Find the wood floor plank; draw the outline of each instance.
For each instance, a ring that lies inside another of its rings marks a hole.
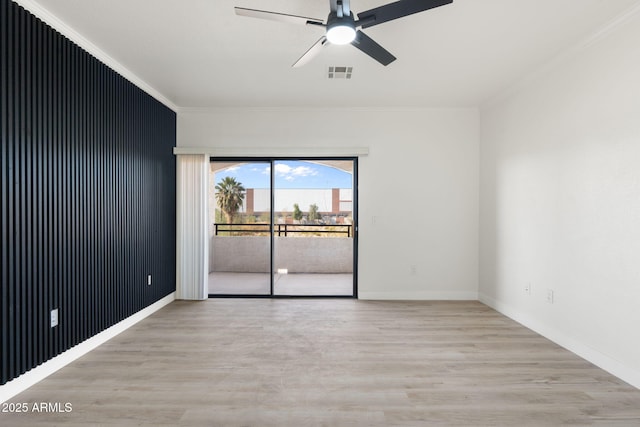
[[[0,414],[0,424],[11,426],[89,425],[210,426],[414,426],[434,425],[471,426],[550,426],[565,425],[640,426],[640,391],[478,302],[365,301],[326,299],[218,299],[201,302],[176,301],[11,400],[12,403],[70,403],[73,411],[64,413],[39,412]]]

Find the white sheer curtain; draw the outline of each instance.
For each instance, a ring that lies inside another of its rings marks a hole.
[[[208,205],[208,184],[209,156],[201,154],[193,155],[178,154],[177,159],[177,281],[176,298],[187,300],[202,300],[208,297]]]

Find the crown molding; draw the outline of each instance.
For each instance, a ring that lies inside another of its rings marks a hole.
[[[33,0],[12,0],[58,32],[111,68],[116,72],[159,101],[175,112],[180,108],[165,96],[147,83],[108,54],[61,20],[49,11]]]
[[[435,111],[475,111],[479,108],[473,106],[447,107],[392,106],[384,107],[375,106],[369,107],[364,106],[360,107],[325,107],[303,106],[275,106],[271,107],[265,106],[248,106],[244,107],[240,106],[217,106],[213,107],[179,107],[176,112],[186,114],[212,114],[235,113],[284,113],[307,112],[314,113],[337,112],[412,112]]]
[[[493,106],[501,102],[519,92],[542,77],[577,55],[587,50],[626,24],[640,14],[640,2],[639,2],[608,22],[597,30],[577,43],[560,51],[557,55],[516,81],[479,104],[480,111]]]

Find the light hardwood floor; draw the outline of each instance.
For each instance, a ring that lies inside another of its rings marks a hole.
[[[155,426],[194,425],[219,426],[419,426],[442,425],[467,426],[544,426],[571,425],[640,426],[640,391],[478,302],[389,302],[325,299],[220,299],[201,302],[176,301],[10,401],[27,403],[50,402],[71,403],[71,413],[0,414],[0,426],[74,425]]]

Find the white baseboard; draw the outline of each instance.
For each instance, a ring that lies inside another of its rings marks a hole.
[[[640,372],[628,367],[616,360],[592,348],[581,343],[546,324],[542,323],[531,317],[518,311],[507,305],[484,294],[480,293],[479,300],[490,307],[568,350],[635,387],[640,389]]]
[[[358,290],[358,299],[365,300],[459,300],[478,300],[478,296],[477,292],[463,291],[411,291],[389,292],[372,292],[362,291]]]
[[[8,400],[52,374],[127,329],[175,300],[175,291],[160,300],[116,324],[79,344],[12,380],[4,385],[0,386],[0,403]]]

